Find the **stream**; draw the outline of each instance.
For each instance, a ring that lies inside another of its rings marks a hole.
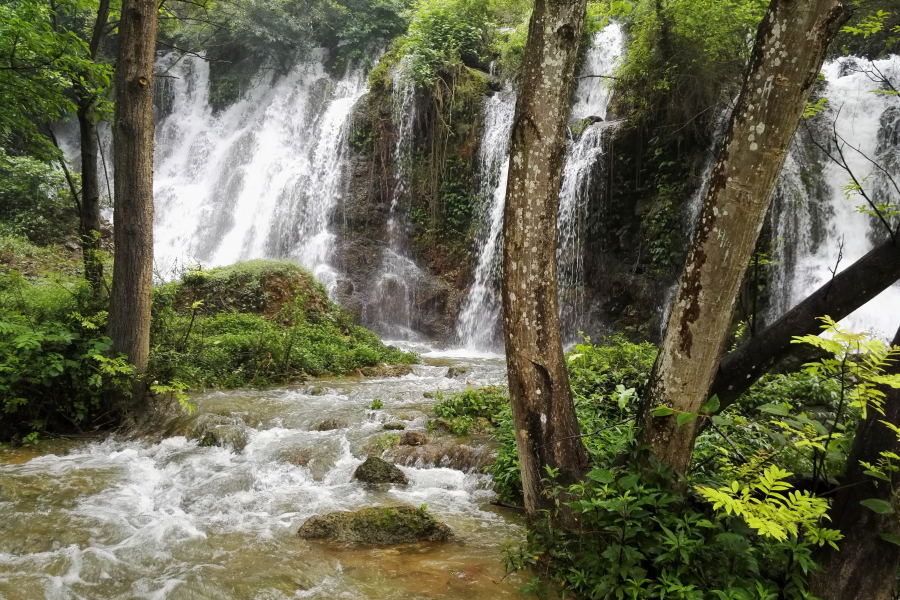
[[[408,457],[397,461],[410,480],[409,486],[371,486],[350,480],[355,469],[387,434],[382,424],[403,419],[409,430],[426,430],[426,413],[434,402],[425,392],[465,390],[465,386],[504,383],[506,366],[498,356],[444,354],[419,347],[423,361],[401,378],[360,378],[320,379],[293,386],[261,390],[214,391],[193,396],[199,419],[221,414],[241,423],[241,449],[200,445],[197,440],[178,435],[157,441],[46,441],[16,449],[0,449],[0,599],[101,599],[277,599],[294,598],[401,599],[464,598],[472,600],[521,597],[522,576],[503,577],[502,547],[523,537],[522,519],[512,511],[493,507],[492,479],[458,457],[449,469],[448,460]],[[380,547],[348,546],[300,540],[295,531],[311,515],[399,503],[426,507],[455,531],[453,541]],[[489,451],[487,438],[463,440],[475,458]],[[332,418],[347,426],[328,431],[316,430],[321,423]],[[465,371],[462,376],[448,377],[450,366]],[[369,408],[377,397],[384,405],[379,411]]]

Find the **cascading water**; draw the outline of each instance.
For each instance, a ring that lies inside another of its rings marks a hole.
[[[862,197],[844,192],[850,178],[847,172],[817,150],[802,125],[782,172],[771,215],[776,260],[780,263],[771,277],[770,317],[777,317],[829,280],[836,265],[839,271],[855,262],[887,235],[874,217],[857,212],[856,207],[865,203]],[[900,202],[900,196],[887,179],[866,157],[870,158],[888,169],[896,180],[900,180],[900,102],[895,96],[872,93],[877,86],[863,71],[868,61],[851,57],[826,64],[823,70],[828,84],[822,95],[828,98],[828,110],[814,119],[810,127],[811,133],[822,146],[829,147],[832,120],[838,133],[846,142],[843,153],[852,170],[872,196],[884,202]],[[856,331],[868,331],[884,338],[892,338],[900,320],[900,286],[895,284],[846,319],[844,325]],[[875,62],[875,66],[894,81],[900,80],[900,56]]]
[[[457,335],[465,347],[473,349],[493,348],[498,342],[498,327],[500,315],[499,299],[496,293],[496,283],[499,279],[503,217],[509,160],[509,145],[515,105],[515,92],[509,87],[485,100],[484,131],[481,143],[479,172],[481,181],[480,190],[481,203],[480,221],[485,224],[478,242],[477,262],[472,283],[462,308],[457,325]]]
[[[407,183],[410,177],[417,109],[416,104],[416,91],[414,82],[403,74],[403,64],[394,72],[392,96],[393,104],[392,117],[397,136],[392,153],[395,175],[387,226],[388,243],[383,252],[381,272],[375,285],[372,304],[366,308],[375,314],[366,315],[366,322],[371,323],[375,330],[394,339],[413,339],[417,337],[412,324],[416,285],[421,277],[421,270],[408,255],[408,225],[405,214],[401,209],[407,198]]]
[[[269,86],[261,85],[245,98],[216,115],[209,103],[209,65],[197,58],[178,59],[173,55],[162,60],[162,65],[174,78],[168,80],[170,112],[157,127],[155,201],[155,250],[158,268],[165,269],[176,260],[218,265],[260,257],[294,257],[327,281],[333,279],[328,264],[332,235],[327,227],[343,189],[342,168],[347,156],[347,129],[352,106],[366,89],[362,72],[350,70],[339,80],[327,75],[321,60],[299,67]]]
[[[623,49],[624,40],[621,28],[613,22],[596,34],[582,66],[578,85],[574,94],[571,118],[582,130],[576,141],[569,145],[560,195],[557,256],[559,267],[560,310],[564,338],[573,338],[583,313],[583,260],[584,226],[588,197],[595,184],[596,167],[604,152],[603,139],[612,124],[604,122],[610,91],[600,76],[610,75]],[[473,283],[468,292],[457,326],[457,333],[461,344],[470,349],[493,349],[499,342],[499,301],[498,297],[503,207],[506,191],[509,141],[516,95],[508,90],[486,100],[485,134],[482,140],[481,159],[481,214],[483,229],[478,244],[478,262]]]

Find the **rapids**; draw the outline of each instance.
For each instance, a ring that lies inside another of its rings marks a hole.
[[[494,496],[489,475],[427,465],[400,467],[410,479],[410,486],[378,489],[350,480],[353,472],[384,434],[383,422],[407,419],[409,429],[425,429],[425,413],[434,401],[423,397],[424,391],[464,389],[468,382],[478,385],[501,383],[506,376],[503,361],[496,357],[469,358],[427,353],[412,374],[400,378],[315,380],[312,384],[264,390],[216,391],[193,397],[199,413],[236,416],[245,424],[246,446],[239,453],[228,447],[206,447],[179,435],[156,441],[41,442],[36,446],[0,452],[0,597],[7,600],[96,598],[197,599],[346,599],[516,598],[523,583],[516,575],[505,579],[500,555],[504,542],[520,539],[523,531],[518,515],[488,504]],[[297,539],[296,530],[310,515],[399,503],[428,506],[428,510],[455,531],[453,542],[388,547],[343,547]],[[316,427],[326,419],[346,420],[347,428],[317,432]],[[447,378],[449,366],[467,367],[466,378]],[[383,410],[368,409],[375,397],[384,401]]]

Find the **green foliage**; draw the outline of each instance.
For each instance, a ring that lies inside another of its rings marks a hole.
[[[109,357],[110,340],[102,334],[106,313],[92,308],[90,288],[83,280],[41,281],[32,285],[14,271],[0,277],[0,428],[0,437],[5,438],[47,430],[81,430],[111,422],[109,399],[111,392],[128,393],[133,368],[123,356]]]
[[[492,428],[498,425],[504,417],[508,417],[509,409],[509,395],[507,391],[495,386],[489,386],[481,388],[474,388],[468,387],[464,392],[452,394],[446,397],[439,391],[435,393],[435,397],[438,401],[433,410],[438,417],[445,420],[450,431],[458,435],[467,435],[474,429]]]
[[[44,245],[56,242],[77,229],[77,215],[62,172],[43,161],[29,156],[10,156],[0,147],[0,219],[0,224],[6,232],[27,237],[33,243]]]
[[[378,410],[382,409],[384,405],[382,400],[378,398],[374,398],[369,408],[372,410]]]
[[[407,363],[416,361],[415,355],[385,347],[374,333],[354,324],[350,315],[328,299],[324,288],[302,267],[289,261],[251,261],[209,271],[193,270],[184,274],[181,281],[154,288],[151,334],[151,370],[159,380],[184,382],[193,388],[221,387],[230,388],[250,384],[259,386],[300,379],[308,375],[349,374],[360,368],[385,363]]]
[[[377,450],[382,452],[394,448],[399,445],[401,439],[399,435],[394,433],[387,433],[385,434],[381,434],[376,437],[375,446]]]

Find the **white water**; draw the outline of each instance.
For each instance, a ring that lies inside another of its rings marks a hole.
[[[880,225],[871,217],[857,212],[855,207],[864,203],[862,196],[854,195],[848,199],[844,190],[849,181],[849,174],[824,156],[821,174],[817,174],[807,158],[810,148],[803,135],[797,135],[783,170],[772,213],[773,237],[779,240],[775,256],[782,264],[776,269],[772,283],[774,315],[780,315],[832,278],[830,268],[844,269],[860,258],[885,238]],[[850,58],[829,63],[823,69],[827,82],[828,111],[815,117],[814,134],[819,142],[827,144],[830,124],[840,110],[836,125],[837,131],[847,142],[844,154],[851,168],[872,197],[895,202],[900,199],[884,177],[854,147],[891,170],[895,179],[900,181],[900,98],[872,93],[876,86],[865,74],[842,69],[842,62],[857,60]],[[843,325],[855,331],[866,331],[890,340],[900,324],[900,285],[895,284],[843,321]],[[900,81],[900,57],[895,56],[889,59],[877,61],[876,66],[894,81]],[[859,66],[865,66],[868,62],[861,60]]]
[[[343,168],[347,151],[347,128],[352,106],[365,90],[365,81],[360,71],[350,71],[339,80],[327,75],[320,61],[301,66],[269,85],[264,81],[243,100],[214,115],[209,102],[209,65],[203,60],[185,57],[173,67],[166,66],[175,56],[164,57],[160,66],[177,79],[167,79],[173,110],[157,127],[155,166],[155,251],[157,268],[166,271],[174,262],[196,262],[213,267],[253,258],[295,257],[327,282],[331,279],[328,263],[333,235],[328,224],[344,189]]]
[[[458,340],[467,349],[493,350],[502,341],[498,334],[500,309],[499,296],[500,261],[503,208],[506,192],[509,142],[516,95],[509,89],[486,100],[485,113],[485,133],[482,140],[480,161],[482,234],[478,238],[477,264],[473,283],[468,292],[457,325]],[[597,163],[603,155],[603,136],[611,125],[601,121],[589,124],[575,142],[569,145],[560,193],[557,252],[561,318],[565,337],[573,338],[583,314],[583,284],[584,226],[589,195],[593,189]],[[579,81],[573,96],[571,120],[577,124],[586,117],[605,119],[610,90],[604,78],[583,77],[587,75],[610,75],[624,48],[623,31],[614,22],[596,34],[582,66]]]
[[[409,486],[370,486],[351,480],[352,473],[376,443],[384,422],[405,420],[409,429],[425,430],[425,410],[436,401],[423,398],[424,391],[465,389],[466,380],[447,378],[447,366],[422,365],[403,378],[319,381],[323,394],[300,388],[207,393],[195,398],[200,413],[232,417],[248,440],[243,450],[203,446],[180,435],[157,442],[141,441],[68,444],[50,455],[45,446],[0,452],[0,597],[8,600],[102,598],[179,599],[347,599],[468,598],[474,600],[515,599],[524,582],[516,576],[502,585],[501,544],[522,534],[515,514],[488,505],[494,495],[489,475],[435,466],[400,467],[410,480]],[[336,546],[297,539],[296,529],[310,516],[334,511],[398,504],[421,506],[454,529],[455,541],[381,548]],[[464,359],[453,363],[468,368],[467,377],[478,385],[503,383],[504,362]],[[344,419],[347,427],[319,432],[316,425],[326,419]],[[383,410],[367,410],[376,396],[384,402]]]

